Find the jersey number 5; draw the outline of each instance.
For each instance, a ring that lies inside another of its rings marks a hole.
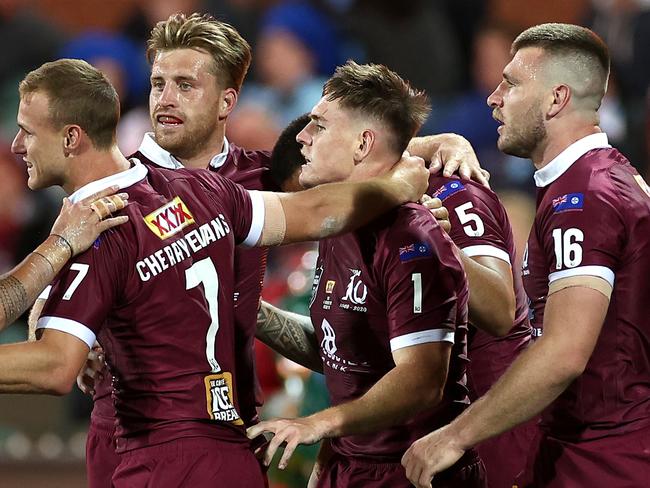
[[[456,207],[455,211],[462,225],[463,224],[468,224],[463,226],[463,229],[468,236],[473,237],[481,237],[484,233],[484,225],[480,217],[476,213],[468,212],[468,210],[473,208],[472,202],[470,201]],[[473,225],[469,224],[472,221]]]

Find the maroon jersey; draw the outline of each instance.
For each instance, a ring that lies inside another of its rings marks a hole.
[[[575,143],[534,175],[538,187],[537,212],[524,257],[523,275],[526,291],[531,301],[533,326],[542,330],[544,308],[550,283],[566,277],[583,276],[596,276],[608,281],[613,287],[609,308],[594,350],[584,372],[543,413],[542,429],[554,438],[574,442],[615,435],[639,429],[650,425],[650,325],[647,298],[650,294],[650,191],[645,183],[623,155],[609,146],[605,133],[589,135]],[[567,340],[570,340],[571,323],[567,323]]]
[[[391,351],[423,343],[445,341],[453,343],[450,367],[443,400],[439,405],[416,416],[404,424],[371,434],[341,437],[332,440],[333,449],[341,455],[372,459],[382,462],[398,462],[405,451],[415,440],[452,420],[464,409],[468,401],[465,383],[467,316],[467,286],[464,271],[451,241],[424,208],[416,205],[406,205],[396,209],[356,232],[320,241],[319,254],[310,309],[313,323],[319,340],[327,386],[334,405],[359,398],[395,366]]]
[[[441,199],[449,211],[451,226],[450,236],[456,245],[468,256],[489,256],[500,259],[512,265],[516,256],[514,241],[507,213],[495,193],[479,184],[434,175],[430,177],[429,194]],[[509,333],[503,337],[495,337],[470,325],[468,337],[468,354],[470,361],[468,366],[467,383],[472,401],[484,395],[502,375],[531,340],[531,329],[528,319],[528,305],[520,273],[513,270],[513,280],[515,296],[515,320]],[[537,432],[536,418],[508,432],[480,444],[477,449],[486,469],[489,487],[510,487],[516,476],[525,468],[527,455]]]
[[[515,261],[516,253],[512,231],[506,211],[495,193],[479,184],[446,177],[434,175],[430,177],[428,194],[441,199],[444,205],[449,211],[451,230],[449,234],[454,243],[469,257],[480,256],[491,256],[502,260],[512,265]],[[505,337],[495,337],[474,327],[470,327],[468,338],[468,354],[470,361],[468,368],[468,386],[472,400],[484,395],[527,345],[531,337],[531,329],[528,319],[528,305],[520,273],[512,271],[516,304],[514,325]]]
[[[237,389],[241,417],[247,426],[257,422],[257,406],[261,406],[263,400],[255,370],[254,341],[256,326],[257,311],[260,299],[265,268],[267,252],[266,248],[248,248],[238,247],[235,251],[235,274],[236,280],[234,293],[236,357],[238,373]],[[269,153],[262,151],[246,151],[226,141],[224,151],[213,157],[207,168],[232,180],[250,190],[277,191],[276,187],[270,178],[268,169]],[[114,423],[114,406],[111,398],[112,386],[112,376],[107,374],[101,379],[96,381],[92,417],[92,421],[106,427]],[[178,169],[184,167],[181,163],[156,143],[151,134],[146,134],[138,151],[133,156],[147,165],[157,166],[169,169]]]
[[[255,366],[254,344],[257,325],[257,312],[261,298],[262,287],[266,266],[267,248],[250,248],[238,247],[235,251],[235,292],[234,296],[235,312],[237,361],[239,374],[237,386],[242,418],[247,426],[258,422],[257,408],[263,404],[263,396],[256,373]],[[224,150],[211,159],[208,169],[228,178],[249,190],[280,191],[269,175],[270,153],[265,151],[248,151],[236,146],[224,139]],[[172,169],[176,169],[183,166],[171,154],[157,145],[151,134],[146,134],[136,156],[146,164],[152,164]]]
[[[97,181],[74,193],[75,200],[114,184],[129,190],[130,204],[123,212],[129,216],[129,222],[106,233],[86,252],[72,259],[55,281],[38,326],[71,333],[91,346],[100,332],[108,363],[114,376],[114,399],[117,418],[118,451],[164,442],[180,437],[204,436],[233,441],[246,442],[238,409],[233,296],[234,290],[234,248],[236,243],[254,244],[261,232],[264,211],[261,196],[208,171],[168,170],[152,169],[138,163],[128,171]]]

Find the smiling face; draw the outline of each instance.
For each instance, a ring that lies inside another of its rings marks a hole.
[[[354,155],[359,143],[359,134],[357,121],[349,110],[342,108],[337,100],[329,101],[324,96],[310,112],[310,121],[304,129],[297,134],[296,141],[303,145],[302,153],[306,161],[302,168],[299,180],[302,187],[309,188],[325,183],[343,181],[349,178],[355,167]]]
[[[158,52],[153,61],[151,77],[151,89],[149,101],[150,114],[156,142],[179,159],[192,158],[208,148],[213,154],[221,151],[223,143],[223,131],[218,130],[225,122],[224,110],[226,90],[222,90],[214,73],[214,62],[210,55],[201,51],[187,48]]]
[[[21,156],[27,167],[29,188],[35,190],[57,185],[64,186],[65,176],[64,133],[63,129],[56,129],[49,117],[49,103],[47,95],[39,90],[25,95],[21,98],[17,118],[19,129],[12,143],[11,149],[13,153]]]
[[[503,71],[503,79],[487,100],[488,105],[493,109],[493,117],[502,124],[498,129],[499,136],[497,143],[499,149],[504,153],[525,158],[530,158],[532,153],[542,144],[546,137],[545,117],[542,108],[542,101],[546,94],[542,71],[544,53],[541,48],[533,47],[527,47],[519,50]]]

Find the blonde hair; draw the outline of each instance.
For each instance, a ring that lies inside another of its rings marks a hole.
[[[147,44],[147,58],[151,64],[159,51],[189,48],[203,51],[211,55],[214,62],[214,75],[218,78],[225,88],[234,88],[239,91],[249,67],[252,57],[250,44],[231,25],[217,20],[207,14],[203,15],[196,13],[189,16],[180,13],[170,16],[167,20],[158,22],[152,31]]]

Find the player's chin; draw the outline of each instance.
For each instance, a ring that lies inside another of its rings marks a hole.
[[[299,185],[305,189],[311,188],[317,185],[318,183],[316,179],[312,169],[308,163],[301,166],[301,172],[299,178]]]

